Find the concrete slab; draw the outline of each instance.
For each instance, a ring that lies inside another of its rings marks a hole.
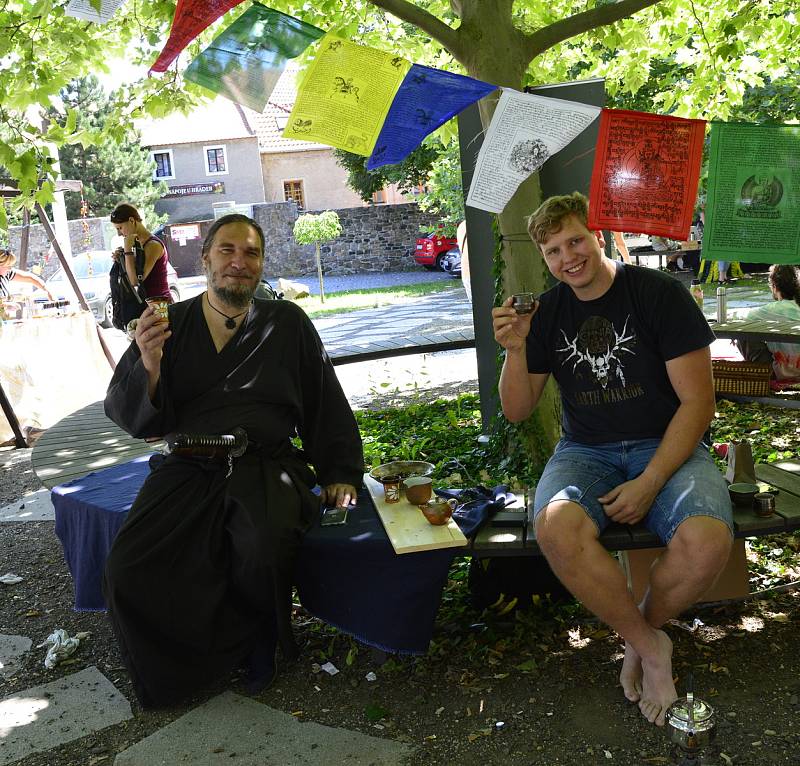
[[[226,692],[193,710],[125,751],[117,755],[113,766],[172,766],[176,764],[190,764],[206,766],[234,763],[238,766],[306,766],[345,763],[349,766],[400,766],[413,751],[409,746],[343,729],[332,728],[311,722],[299,722],[292,716],[231,692]]]
[[[0,634],[0,676],[12,676],[18,666],[18,658],[25,654],[30,648],[32,643],[31,639],[23,636],[13,635],[4,635]]]
[[[50,490],[45,488],[29,494],[13,503],[0,507],[0,522],[35,521],[41,521],[54,520],[54,511],[50,496]]]
[[[0,766],[6,766],[34,753],[45,751],[132,717],[130,705],[108,679],[93,666],[53,682],[15,693],[0,700]]]

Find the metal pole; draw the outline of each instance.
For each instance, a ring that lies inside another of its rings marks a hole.
[[[496,386],[497,376],[497,356],[498,348],[493,335],[491,311],[494,304],[494,282],[492,274],[493,254],[495,245],[491,214],[466,205],[465,214],[469,257],[470,285],[477,362],[482,431],[485,436],[489,433],[492,419],[499,408]],[[473,104],[458,115],[458,132],[459,136],[463,194],[466,199],[474,171],[476,158],[483,140],[483,129],[477,104]]]

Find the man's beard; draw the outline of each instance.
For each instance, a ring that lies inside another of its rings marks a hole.
[[[246,307],[250,303],[254,296],[258,284],[245,284],[247,283],[238,284],[228,287],[218,284],[215,274],[210,270],[210,266],[206,265],[206,274],[208,286],[216,296],[223,302],[229,306],[242,309]]]

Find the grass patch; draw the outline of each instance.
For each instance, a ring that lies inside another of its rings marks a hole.
[[[460,280],[452,280],[377,288],[362,289],[326,294],[325,303],[321,302],[319,296],[311,296],[295,301],[309,317],[314,318],[344,313],[364,309],[404,303],[422,296],[443,292],[453,292],[462,287]]]
[[[481,433],[481,416],[479,406],[479,397],[475,394],[463,394],[453,399],[441,399],[431,402],[419,402],[403,407],[380,410],[360,410],[354,413],[363,437],[365,460],[368,470],[392,460],[423,460],[435,464],[434,479],[440,486],[466,486],[489,480],[491,476],[485,469],[487,457],[486,450],[476,441]]]

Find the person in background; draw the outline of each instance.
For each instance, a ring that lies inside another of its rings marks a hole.
[[[168,254],[164,242],[150,232],[145,226],[140,215],[135,207],[127,203],[120,203],[111,214],[110,220],[114,224],[118,234],[124,238],[123,248],[113,252],[114,258],[123,266],[131,284],[136,287],[138,280],[136,270],[136,245],[140,246],[144,253],[144,262],[142,272],[144,293],[147,298],[163,298],[171,302],[171,297],[168,286],[167,269]]]
[[[614,246],[622,261],[629,264],[632,262],[627,245],[624,240],[624,235],[620,232],[614,231],[612,234]]]
[[[729,263],[725,261],[717,261],[718,271],[718,284],[724,284],[729,283],[733,281],[728,276]]]
[[[7,313],[16,315],[22,305],[12,298],[9,283],[13,281],[32,285],[44,291],[48,296],[49,300],[55,300],[41,278],[30,272],[12,268],[16,262],[16,256],[8,249],[0,249],[0,302]]]
[[[747,315],[747,319],[788,319],[800,321],[800,269],[793,265],[776,264],[770,267],[768,280],[774,301],[750,310]],[[752,362],[772,363],[775,379],[780,382],[793,382],[800,381],[800,344],[737,340],[736,344],[745,359]]]

